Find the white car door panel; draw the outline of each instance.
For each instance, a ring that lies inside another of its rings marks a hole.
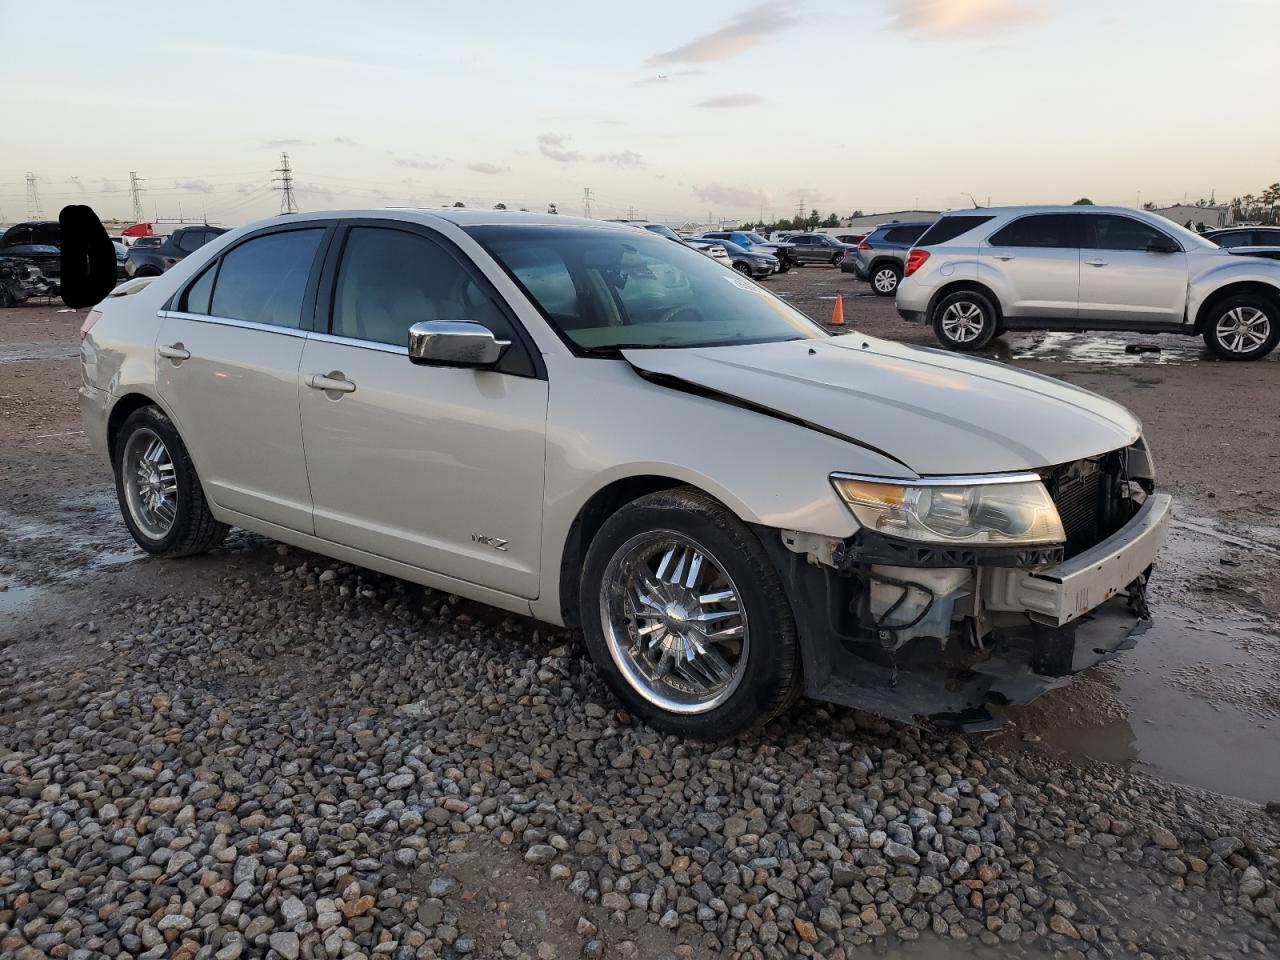
[[[1080,318],[1117,322],[1179,324],[1183,321],[1187,299],[1188,266],[1186,252],[1158,252],[1147,249],[1149,241],[1159,239],[1173,241],[1146,223],[1117,214],[1086,214],[1081,217],[1086,226],[1085,246],[1081,255]]]
[[[979,279],[996,291],[1005,317],[1043,318],[1060,320],[1076,318],[1080,279],[1080,252],[1076,238],[1076,214],[1038,214],[1019,218],[994,233],[980,249]]]
[[[505,340],[509,321],[458,255],[421,233],[357,225],[350,230],[338,269],[332,305],[334,335],[312,335],[302,355],[301,418],[317,535],[406,564],[526,598],[538,596],[547,399],[547,380],[503,371],[416,365],[409,360],[406,347],[409,326],[419,321],[471,319],[484,323]]]

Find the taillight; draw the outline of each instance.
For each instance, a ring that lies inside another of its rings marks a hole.
[[[862,250],[868,250],[872,249],[871,244],[865,240],[862,240],[858,245],[857,249]]]
[[[904,276],[909,277],[921,267],[930,257],[930,253],[926,250],[917,248],[911,250],[908,254],[904,272]]]
[[[83,341],[87,335],[103,314],[95,308],[88,313],[80,328],[79,335],[80,340]]]

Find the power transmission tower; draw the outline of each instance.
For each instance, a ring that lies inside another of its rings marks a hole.
[[[634,204],[628,206],[627,219],[633,220],[636,219],[636,212]]]
[[[272,179],[282,185],[275,189],[279,189],[282,193],[280,213],[287,214],[298,213],[298,208],[294,196],[292,174],[288,152],[281,152],[281,167],[273,171],[281,175]]]
[[[142,222],[144,215],[141,202],[140,194],[142,190],[141,184],[145,181],[137,176],[136,171],[130,171],[130,190],[132,198],[133,208],[133,216],[135,223]]]
[[[584,189],[583,214],[584,218],[591,218],[591,188],[585,186]]]
[[[37,186],[38,178],[33,172],[28,171],[25,178],[26,182],[27,215],[29,219],[36,220],[42,218],[42,211]]]

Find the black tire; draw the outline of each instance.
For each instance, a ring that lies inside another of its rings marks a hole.
[[[0,283],[0,308],[8,308],[14,305],[15,299],[7,284]]]
[[[795,702],[801,692],[801,669],[797,632],[791,606],[777,573],[754,534],[719,503],[694,488],[676,488],[641,497],[615,512],[595,535],[584,561],[579,593],[580,613],[587,648],[599,673],[627,710],[657,729],[691,739],[722,740],[768,722]],[[602,601],[606,572],[617,554],[638,536],[667,530],[692,541],[733,581],[747,624],[746,661],[736,688],[723,702],[704,712],[682,714],[649,701],[627,678],[609,650]]]
[[[895,296],[897,288],[902,278],[902,269],[893,263],[882,263],[871,269],[868,274],[868,280],[874,293],[878,296],[885,297]]]
[[[142,267],[135,271],[134,278],[145,277],[159,277],[163,272],[156,268],[148,266],[149,267]]]
[[[833,267],[839,268],[840,265],[843,259],[844,254],[834,254],[831,263]]]
[[[793,264],[789,261],[784,260],[780,264],[778,271],[778,273],[784,273],[788,272],[791,268]]]
[[[164,412],[154,406],[145,406],[131,413],[122,425],[113,445],[112,458],[118,502],[126,525],[139,546],[149,554],[169,558],[189,556],[206,552],[221,544],[229,531],[229,526],[217,520],[210,512],[202,486],[186,447],[173,424]],[[133,435],[148,430],[162,441],[172,462],[177,489],[174,499],[174,516],[167,532],[161,536],[152,536],[140,526],[132,514],[125,485],[124,455]]]
[[[935,335],[941,344],[948,349],[959,351],[970,351],[982,349],[996,336],[999,325],[998,313],[990,299],[983,294],[972,290],[961,290],[943,297],[934,305],[931,320]],[[956,318],[948,314],[953,310],[966,315],[963,320],[965,335],[955,328]]]
[[[748,278],[752,278],[752,270],[749,264],[740,261],[733,263],[732,268],[736,271]]]
[[[1234,361],[1255,360],[1267,355],[1280,343],[1280,309],[1275,302],[1259,295],[1246,293],[1228,297],[1214,304],[1206,315],[1202,334],[1207,346],[1220,359]],[[1231,328],[1233,321],[1242,322],[1249,321],[1262,340],[1254,345],[1234,350]],[[1226,329],[1220,331],[1219,324],[1223,324]]]

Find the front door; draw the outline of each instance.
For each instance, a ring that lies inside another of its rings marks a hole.
[[[1009,318],[1072,319],[1076,317],[1080,282],[1079,215],[1072,213],[1027,215],[1011,222],[991,235],[979,251],[979,279],[997,293],[1004,315]]]
[[[175,311],[164,314],[157,343],[157,389],[189,450],[208,497],[223,508],[310,534],[311,509],[298,408],[298,368],[305,341],[303,318],[309,316],[310,287],[325,227],[268,231],[237,244],[211,264],[178,297]]]
[[[429,231],[408,226],[355,225],[346,232],[332,290],[330,335],[312,335],[303,352],[301,394],[302,424],[317,536],[426,570],[526,598],[537,597],[542,513],[547,383],[536,375],[531,358],[500,298],[462,255]],[[498,369],[481,370],[413,365],[407,355],[408,330],[415,322],[441,319],[479,321],[511,345]]]
[[[1139,329],[1148,324],[1182,324],[1186,312],[1188,274],[1187,255],[1172,237],[1137,219],[1119,214],[1083,214],[1084,237],[1081,261],[1080,294],[1080,319],[1098,320]],[[1152,245],[1176,247],[1171,251],[1151,250]]]

